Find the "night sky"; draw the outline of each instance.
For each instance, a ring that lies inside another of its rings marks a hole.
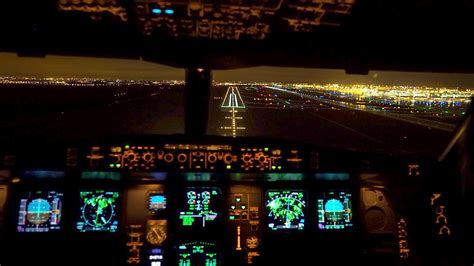
[[[0,53],[0,76],[37,77],[85,77],[96,78],[158,80],[175,80],[184,78],[184,70],[172,67],[136,60],[77,57],[65,56],[48,56],[44,58],[21,58],[11,53]],[[222,71],[214,71],[214,80],[219,81],[243,81],[250,82],[254,81],[261,82],[265,81],[292,82],[312,82],[324,84],[328,83],[355,84],[405,85],[430,86],[440,86],[474,88],[474,74],[417,73],[372,71],[367,75],[346,75],[343,70],[313,69],[269,67],[256,67]]]

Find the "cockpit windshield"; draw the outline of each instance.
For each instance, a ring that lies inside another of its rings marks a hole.
[[[401,154],[411,154],[438,155],[447,144],[455,128],[464,115],[474,93],[474,74],[412,73],[373,71],[366,75],[350,75],[340,70],[268,67],[255,67],[232,70],[214,70],[209,109],[207,134],[211,135],[230,136],[261,136],[353,150]],[[140,61],[52,56],[45,59],[19,58],[12,54],[3,53],[2,58],[0,84],[0,118],[1,138],[2,144],[38,137],[57,139],[75,139],[88,137],[133,134],[184,134],[184,70]]]
[[[211,96],[209,133],[227,136],[260,136],[282,138],[321,145],[357,150],[412,154],[437,154],[446,146],[456,126],[465,113],[473,95],[474,75],[426,73],[413,73],[374,71],[366,75],[350,75],[341,70],[330,70],[259,67],[215,72],[215,81]]]

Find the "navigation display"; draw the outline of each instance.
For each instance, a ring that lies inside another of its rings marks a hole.
[[[353,227],[352,200],[352,194],[345,191],[329,191],[322,194],[318,196],[317,202],[318,214],[318,228],[324,230],[328,229],[337,230],[345,229]]]
[[[80,200],[81,204],[80,211],[80,215],[76,225],[77,230],[81,232],[116,232],[118,229],[119,217],[118,217],[120,193],[118,191],[104,190],[84,190],[80,192]]]
[[[56,231],[61,229],[62,205],[62,201],[63,193],[56,191],[49,191],[40,190],[36,191],[29,191],[25,196],[20,199],[20,204],[18,216],[17,231],[20,232],[43,232]]]
[[[183,227],[203,228],[215,222],[215,221],[218,216],[218,201],[220,197],[221,193],[220,189],[212,187],[188,187],[185,192],[185,204],[184,208],[179,213],[179,218]]]
[[[267,223],[268,227],[272,230],[303,230],[305,225],[306,201],[306,197],[304,191],[298,190],[270,190],[266,192],[266,201]]]

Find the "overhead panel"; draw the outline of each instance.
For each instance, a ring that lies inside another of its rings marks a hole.
[[[273,31],[280,32],[310,32],[321,26],[337,27],[342,25],[345,17],[350,14],[356,0],[229,0],[221,1],[199,0],[168,0],[162,1],[136,0],[131,3],[119,0],[58,0],[58,10],[68,12],[80,12],[85,13],[93,20],[101,20],[105,17],[124,22],[133,23],[144,36],[165,36],[177,38],[183,37],[196,39],[245,40],[262,40],[268,38]]]

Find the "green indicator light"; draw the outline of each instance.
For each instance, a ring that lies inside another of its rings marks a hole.
[[[278,166],[278,169],[281,170],[282,168],[282,166]]]
[[[204,246],[195,246],[194,248],[193,246],[193,251],[191,251],[195,254],[204,253]]]
[[[112,168],[114,167],[114,164],[110,164],[109,167]]]
[[[276,168],[276,166],[272,166],[272,169],[275,170]]]
[[[232,214],[229,218],[229,220],[235,220],[235,216],[233,215]]]
[[[121,166],[121,164],[116,164],[115,166],[118,168],[122,167]]]
[[[231,169],[231,165],[226,165],[226,169]]]
[[[194,222],[194,218],[192,217],[182,217],[183,221],[183,223],[182,221],[183,226],[192,226],[192,225]]]
[[[130,145],[125,145],[125,149],[129,149],[130,147]]]
[[[268,151],[269,149],[270,148],[266,147],[265,146],[264,151]]]

